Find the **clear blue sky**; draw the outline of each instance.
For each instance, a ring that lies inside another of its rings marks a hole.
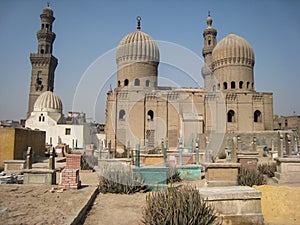
[[[207,13],[209,9],[214,20],[213,25],[218,31],[218,42],[231,32],[241,36],[248,40],[254,49],[255,53],[255,86],[257,91],[274,93],[274,113],[280,115],[292,115],[294,111],[300,115],[300,44],[300,2],[296,0],[281,1],[277,0],[237,1],[202,1],[198,0],[190,1],[168,0],[162,1],[157,0],[147,1],[138,0],[82,1],[66,0],[62,1],[50,1],[50,6],[54,11],[55,21],[52,29],[57,35],[54,44],[54,55],[58,58],[59,62],[55,75],[55,87],[54,92],[58,94],[63,102],[65,114],[72,109],[72,104],[77,85],[88,67],[99,57],[117,46],[120,40],[127,34],[135,30],[136,26],[135,19],[139,14],[142,18],[142,30],[150,35],[155,39],[176,43],[189,49],[200,57],[203,44],[202,32],[206,27]],[[9,119],[20,119],[26,117],[31,69],[29,54],[37,51],[36,31],[40,28],[40,20],[39,16],[43,8],[47,5],[47,1],[39,0],[1,0],[0,5],[0,72],[1,76],[0,89],[0,120]],[[99,102],[92,111],[87,108],[78,106],[75,110],[84,111],[93,119],[104,123],[105,104]],[[101,69],[95,73],[102,74]],[[99,98],[106,99],[101,94]],[[186,85],[182,79],[182,86]],[[114,80],[111,86],[115,86]],[[101,90],[104,94],[107,90]]]

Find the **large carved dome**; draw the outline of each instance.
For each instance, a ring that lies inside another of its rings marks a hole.
[[[34,111],[37,112],[53,112],[62,113],[63,106],[61,101],[57,95],[50,91],[46,91],[38,97],[34,105]]]
[[[118,65],[126,64],[130,63],[139,62],[152,62],[159,63],[159,51],[158,47],[155,42],[150,35],[147,34],[143,32],[138,29],[138,30],[127,35],[121,40],[117,48],[116,57],[116,61]]]
[[[212,53],[213,69],[216,69],[220,67],[232,65],[239,65],[248,66],[252,68],[253,68],[255,60],[253,48],[251,46],[248,41],[241,37],[232,33],[230,34],[224,38],[217,44]]]

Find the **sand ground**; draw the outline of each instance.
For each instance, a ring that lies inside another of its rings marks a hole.
[[[69,224],[87,200],[90,195],[97,186],[98,180],[97,173],[81,173],[80,175],[84,188],[74,191],[65,191],[61,193],[56,191],[53,193],[49,192],[52,187],[31,185],[0,185],[0,224],[10,225],[21,224],[43,224],[58,225]],[[146,193],[139,193],[131,195],[105,194],[100,193],[97,197],[84,222],[87,225],[120,225],[133,225],[140,224],[141,214],[146,202]],[[280,186],[270,182],[271,185],[256,186],[254,187],[262,192],[262,210],[266,225],[300,225],[300,186]],[[185,184],[201,187],[204,185],[204,180],[200,181],[185,182]]]

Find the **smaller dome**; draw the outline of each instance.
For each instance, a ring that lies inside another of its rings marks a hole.
[[[141,62],[159,62],[159,49],[155,42],[150,35],[147,34],[143,32],[138,29],[138,30],[127,35],[121,40],[117,48],[116,55],[116,61],[118,65],[126,63]]]
[[[254,61],[255,61],[253,48],[251,46],[248,41],[241,37],[232,33],[231,33],[220,41],[216,46],[212,52],[213,68],[216,68],[221,66],[237,64],[240,65],[245,65],[251,67],[255,66],[254,65]]]
[[[48,6],[43,9],[43,14],[45,14],[53,16],[53,10]]]
[[[57,95],[50,91],[46,91],[38,97],[34,105],[34,111],[41,112],[53,112],[62,113],[63,106],[61,101]]]

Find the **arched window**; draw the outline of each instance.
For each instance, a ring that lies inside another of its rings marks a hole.
[[[210,47],[211,43],[211,40],[208,40],[208,44]]]
[[[229,110],[227,114],[227,122],[235,122],[235,112],[233,110]]]
[[[134,86],[140,86],[140,80],[139,79],[135,79],[134,84]]]
[[[231,89],[235,89],[235,82],[233,80],[231,83]]]
[[[126,78],[124,81],[124,86],[128,86],[129,82],[128,78],[127,80]]]
[[[121,85],[121,82],[119,80],[118,82],[118,87],[122,86]]]
[[[126,116],[126,114],[124,110],[123,109],[119,111],[119,120],[125,120]]]
[[[262,122],[262,115],[260,111],[258,110],[257,109],[254,113],[254,122]]]
[[[223,89],[226,90],[227,88],[227,82],[224,82],[223,85]]]
[[[216,85],[213,85],[213,92],[217,91],[216,90]]]
[[[146,80],[146,87],[149,87],[150,85],[150,80]]]
[[[243,87],[243,81],[240,81],[239,84],[239,88],[242,89]]]
[[[40,114],[39,119],[38,118],[39,122],[44,122],[45,120],[45,116],[42,114]]]
[[[149,110],[147,114],[147,120],[152,121],[153,121],[154,116],[154,112],[151,110]]]
[[[249,89],[250,82],[247,82],[247,89]]]

